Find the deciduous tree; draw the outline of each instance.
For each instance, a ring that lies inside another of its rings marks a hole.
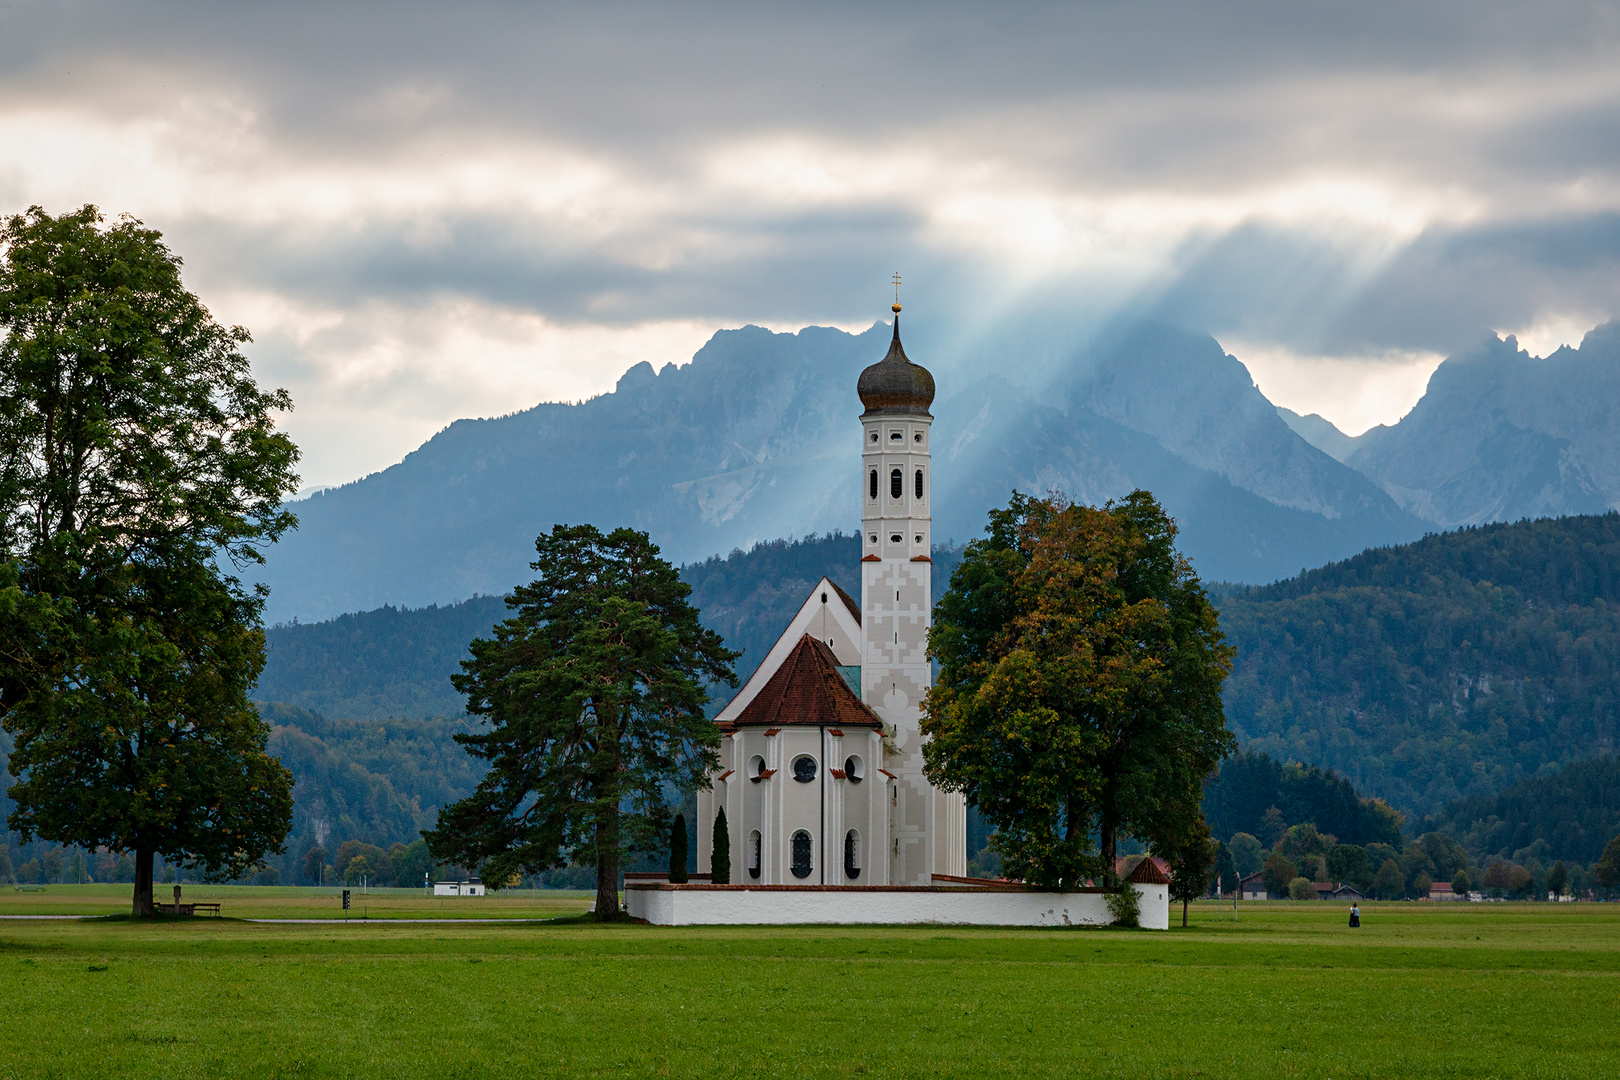
[[[559,525],[536,540],[538,579],[513,591],[507,602],[515,615],[494,627],[493,637],[475,640],[454,685],[467,695],[469,712],[488,721],[487,730],[455,736],[469,751],[491,767],[472,795],[442,810],[436,828],[424,834],[435,857],[478,867],[492,880],[564,866],[574,856],[597,865],[597,919],[617,918],[619,863],[628,851],[664,851],[670,821],[669,788],[690,789],[704,783],[717,762],[718,732],[704,714],[708,683],[735,685],[734,654],[700,622],[688,599],[690,591],[644,533],[622,528],[605,535],[591,525]]]
[[[1256,837],[1249,833],[1239,832],[1231,838],[1229,845],[1238,873],[1245,876],[1259,871],[1264,864],[1265,850]]]
[[[1620,835],[1616,835],[1606,845],[1599,860],[1592,868],[1594,880],[1600,887],[1611,890],[1620,888]]]
[[[929,653],[941,662],[941,676],[924,703],[925,769],[933,784],[964,793],[996,830],[994,842],[1009,871],[1043,885],[1073,887],[1089,876],[1113,879],[1116,839],[1123,831],[1161,848],[1173,845],[1198,801],[1205,778],[1234,744],[1224,722],[1219,689],[1232,657],[1192,566],[1174,550],[1175,525],[1147,492],[1138,491],[1102,509],[1016,495],[1007,509],[992,512],[986,537],[972,542],[935,610]]]
[[[1380,899],[1387,900],[1398,899],[1404,893],[1405,879],[1399,866],[1393,858],[1386,858],[1375,877],[1374,885]]]
[[[127,217],[106,225],[90,206],[55,218],[36,207],[0,222],[0,670],[0,723],[14,737],[11,827],[22,835],[135,854],[134,914],[151,913],[153,857],[196,866],[208,877],[237,878],[279,847],[290,825],[292,777],[264,750],[268,733],[247,696],[265,661],[260,615],[265,595],[219,569],[251,563],[296,520],[281,504],[296,487],[296,448],[275,426],[275,414],[292,407],[287,393],[258,388],[240,347],[250,339],[245,329],[222,327],[181,283],[180,262],[154,231]]]
[[[1297,867],[1279,851],[1272,851],[1262,867],[1262,880],[1269,894],[1276,896],[1286,895],[1291,881],[1298,876]]]
[[[1210,872],[1216,861],[1218,847],[1201,815],[1197,814],[1167,851],[1170,868],[1170,900],[1183,903],[1183,927],[1187,925],[1189,903],[1204,895],[1208,888]]]
[[[1547,874],[1546,883],[1547,890],[1556,898],[1563,895],[1569,882],[1569,875],[1568,870],[1563,861],[1559,859]]]

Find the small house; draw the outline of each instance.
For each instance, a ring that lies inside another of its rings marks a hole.
[[[485,896],[485,887],[480,881],[472,881],[443,881],[434,883],[434,896]]]
[[[1339,884],[1325,899],[1358,902],[1365,898],[1361,891],[1348,884]]]
[[[1428,890],[1428,898],[1433,901],[1452,901],[1461,899],[1449,883],[1441,882],[1434,882]]]
[[[1256,872],[1245,876],[1241,879],[1240,886],[1241,900],[1263,900],[1268,899],[1268,895],[1261,872]]]

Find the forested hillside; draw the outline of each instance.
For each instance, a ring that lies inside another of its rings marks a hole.
[[[268,660],[254,696],[259,700],[283,703],[350,720],[462,715],[465,702],[450,682],[473,639],[486,634],[508,612],[501,597],[477,597],[460,603],[412,610],[390,607],[342,616],[326,622],[271,627],[267,632]]]
[[[508,612],[501,597],[479,597],[456,604],[415,609],[387,607],[318,623],[281,625],[267,630],[269,659],[255,695],[261,701],[286,703],[329,716],[355,720],[462,715],[465,702],[450,683],[471,640],[484,634]],[[744,654],[735,664],[740,679],[749,675],[823,574],[854,595],[859,595],[859,538],[836,533],[802,540],[778,540],[681,568],[681,577],[694,588],[691,599],[707,625]],[[940,591],[960,557],[959,549],[945,548],[934,551],[935,589]],[[718,710],[727,691],[721,687],[711,708]]]
[[[412,843],[420,829],[432,823],[440,806],[471,792],[486,766],[467,755],[452,735],[470,728],[466,718],[400,719],[377,721],[336,720],[286,705],[265,704],[260,711],[273,727],[268,747],[295,776],[293,831],[288,838],[283,880],[296,880],[305,852],[316,843],[334,851],[345,840],[359,840],[385,848],[395,843]]]
[[[1620,732],[1620,515],[1610,514],[1485,526],[1432,536],[1404,547],[1377,549],[1270,586],[1234,590],[1219,601],[1222,625],[1238,652],[1225,692],[1228,718],[1241,743],[1285,761],[1302,761],[1338,769],[1362,791],[1380,796],[1410,816],[1436,811],[1455,798],[1491,794],[1524,779],[1615,749]]]
[[[1497,856],[1522,863],[1533,860],[1549,864],[1555,859],[1590,865],[1598,860],[1606,843],[1620,832],[1620,756],[1609,755],[1574,764],[1554,774],[1525,781],[1497,793],[1456,801],[1418,827],[1446,831],[1483,861]]]

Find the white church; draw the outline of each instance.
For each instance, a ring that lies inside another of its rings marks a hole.
[[[698,868],[711,866],[713,822],[723,807],[731,841],[731,884],[712,885],[700,873],[690,885],[626,879],[627,913],[654,923],[946,922],[1014,925],[1099,923],[1110,918],[1099,890],[1052,893],[966,877],[966,809],[962,795],[936,789],[923,774],[921,703],[932,681],[926,641],[931,621],[931,432],[935,379],[907,357],[899,337],[899,303],[894,303],[894,333],[888,353],[859,376],[862,516],[861,596],[858,602],[825,577],[817,584],[756,671],[715,719],[721,732],[720,767],[697,801]],[[1144,926],[1168,927],[1167,882],[1139,881]],[[1160,877],[1147,861],[1139,876]]]

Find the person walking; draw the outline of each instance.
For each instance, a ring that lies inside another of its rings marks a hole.
[[[1359,904],[1353,902],[1352,908],[1350,913],[1349,924],[1350,928],[1358,928],[1360,924]]]

